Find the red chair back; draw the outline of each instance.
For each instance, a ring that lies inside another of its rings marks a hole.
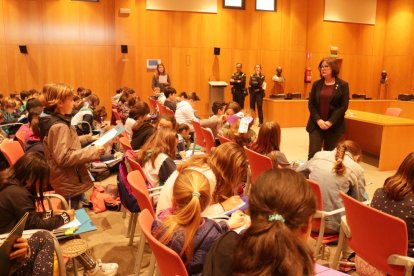
[[[218,140],[219,138],[220,144],[223,144],[228,142],[232,142],[231,140],[223,136],[219,135],[217,135]]]
[[[316,199],[316,204],[317,210],[323,211],[323,207],[322,194],[320,188],[320,186],[315,182],[311,180],[307,179],[308,184],[309,184],[313,191],[315,195]],[[321,218],[313,218],[312,221],[312,229],[319,229],[321,224]]]
[[[382,212],[371,207],[365,205],[342,192],[339,192],[345,207],[346,220],[351,232],[351,236],[348,240],[348,244],[355,252],[359,256],[373,266],[389,275],[404,275],[404,266],[398,266],[388,265],[387,260],[390,255],[394,254],[398,254],[403,256],[407,256],[408,244],[408,237],[406,225],[404,221],[398,218]]]
[[[127,137],[123,136],[119,139],[119,140],[124,151],[125,152],[129,151],[127,150],[132,150],[131,144],[130,143]]]
[[[264,172],[273,168],[273,164],[271,159],[268,157],[251,150],[245,147],[244,147],[250,167],[251,173],[251,180],[253,185],[257,178],[257,177]]]
[[[185,267],[181,259],[177,253],[160,242],[152,235],[151,230],[154,218],[147,210],[143,210],[138,217],[138,221],[143,233],[146,238],[153,253],[156,259],[160,275],[165,275],[184,276],[188,275]]]
[[[115,108],[113,108],[112,111],[113,116],[114,116],[116,121],[121,121],[122,119],[117,109]]]
[[[200,123],[196,121],[192,121],[192,124],[194,128],[195,136],[195,140],[196,144],[202,147],[206,147],[206,145]]]
[[[205,128],[201,127],[201,128],[205,143],[205,149],[207,153],[211,153],[211,149],[216,146],[215,140],[212,132],[209,128]]]
[[[29,129],[27,125],[22,125],[18,130],[15,135],[15,137],[19,142],[21,144],[22,148],[24,148],[24,144],[28,136],[28,134],[31,130]]]
[[[152,108],[152,114],[157,114],[157,104],[158,102],[154,99],[150,97],[149,98],[150,105]]]
[[[150,212],[151,216],[155,217],[154,207],[153,206],[152,201],[150,198],[149,194],[144,177],[143,177],[139,171],[132,171],[128,174],[127,178],[128,182],[129,183],[132,190],[132,192],[137,201],[141,211],[145,210],[146,209]]]
[[[389,107],[391,108],[387,108],[385,114],[385,115],[399,117],[402,111],[402,109],[400,108],[393,108]]]
[[[24,154],[24,152],[22,147],[18,141],[13,141],[9,142],[3,143],[0,146],[0,150],[3,154],[11,167],[12,166],[18,161],[16,160],[20,159]]]
[[[145,180],[146,180],[146,176],[144,171],[143,170],[141,166],[133,157],[129,156],[127,156],[127,159],[130,167],[132,171],[139,171]],[[146,183],[148,184],[147,180]]]

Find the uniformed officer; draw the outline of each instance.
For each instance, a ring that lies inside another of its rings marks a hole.
[[[233,101],[238,103],[243,110],[244,107],[244,103],[245,97],[247,94],[246,87],[245,89],[246,81],[246,77],[245,73],[242,72],[242,64],[237,62],[236,67],[236,72],[232,74],[230,81],[230,84],[233,86],[231,90],[232,92],[233,97]]]
[[[255,66],[255,73],[251,75],[250,76],[249,86],[250,98],[250,108],[255,111],[255,106],[257,105],[259,120],[259,126],[264,123],[263,122],[263,108],[262,110],[263,100],[265,94],[263,86],[265,80],[265,76],[261,74],[261,65],[257,64]]]

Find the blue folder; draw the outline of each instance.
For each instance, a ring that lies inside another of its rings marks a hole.
[[[94,225],[89,216],[86,212],[85,209],[82,208],[75,211],[75,215],[78,220],[81,224],[78,228],[74,233],[75,234],[80,234],[92,231],[97,230],[96,226]]]

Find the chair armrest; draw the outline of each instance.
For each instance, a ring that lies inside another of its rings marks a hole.
[[[162,186],[157,186],[159,187],[150,188],[149,187],[148,192],[151,192],[149,193],[160,190],[164,187]]]
[[[69,209],[68,204],[66,200],[63,196],[62,196],[58,194],[48,193],[43,195],[46,198],[56,198],[60,200],[61,201],[63,210],[67,210]],[[52,206],[49,207],[52,208]],[[49,203],[49,200],[48,201]]]
[[[341,229],[344,233],[347,239],[351,238],[352,234],[350,229],[348,225],[346,220],[346,216],[342,216],[341,218],[341,222],[340,227]]]
[[[414,258],[409,257],[396,254],[393,254],[388,257],[387,262],[388,264],[393,265],[404,266],[405,268],[405,275],[411,275],[414,264]]]
[[[327,217],[341,213],[345,211],[344,207],[330,211],[325,211],[317,210],[314,216],[314,218],[322,218]]]

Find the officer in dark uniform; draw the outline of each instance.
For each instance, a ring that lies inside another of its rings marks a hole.
[[[233,86],[231,90],[232,92],[233,97],[233,101],[238,103],[243,110],[244,107],[244,103],[245,97],[247,94],[246,87],[245,89],[246,81],[246,77],[245,73],[242,72],[242,64],[237,62],[236,67],[236,72],[232,74],[230,81],[230,84]]]
[[[255,64],[255,73],[250,76],[249,86],[250,98],[250,108],[255,111],[255,107],[257,103],[257,105],[259,120],[259,126],[264,123],[263,122],[263,108],[262,110],[263,100],[265,93],[263,87],[264,79],[265,81],[265,76],[261,74],[261,67],[259,64]]]

